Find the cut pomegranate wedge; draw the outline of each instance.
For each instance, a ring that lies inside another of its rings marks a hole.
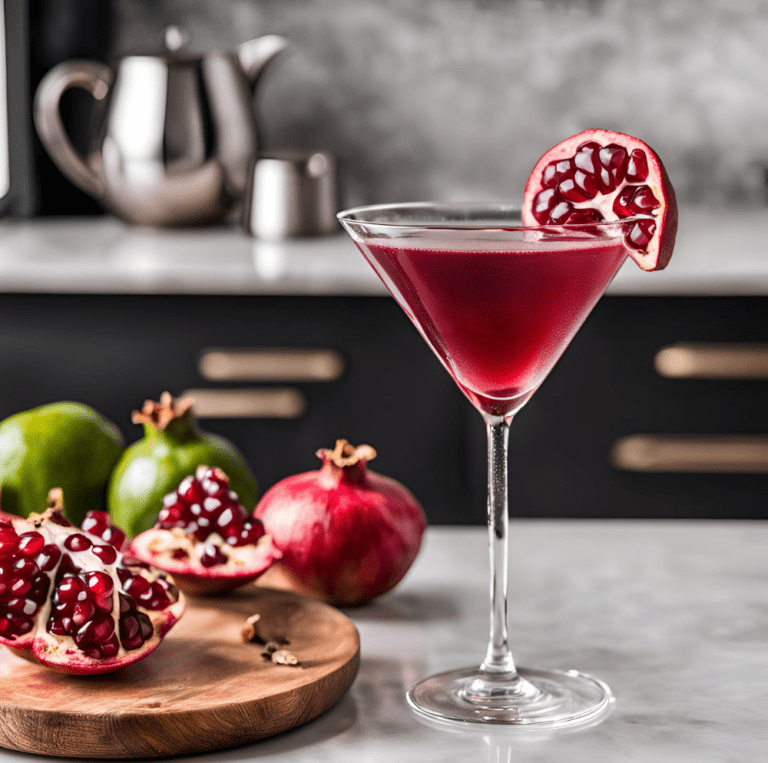
[[[523,200],[522,218],[525,225],[554,225],[614,221],[633,217],[624,236],[628,252],[641,268],[648,271],[663,269],[671,258],[677,230],[678,213],[674,191],[661,160],[649,146],[634,137],[620,133],[591,128],[567,139],[548,150],[536,164],[528,179]]]

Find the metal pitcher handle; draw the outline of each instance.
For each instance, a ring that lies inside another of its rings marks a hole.
[[[59,106],[61,97],[69,88],[78,87],[86,90],[99,102],[107,96],[113,80],[112,70],[102,63],[88,60],[75,60],[61,63],[52,68],[42,79],[35,94],[33,112],[36,129],[42,143],[60,170],[76,185],[89,194],[98,199],[105,195],[106,189],[103,180],[73,145],[62,120]]]

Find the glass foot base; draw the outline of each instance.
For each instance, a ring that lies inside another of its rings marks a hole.
[[[605,683],[588,675],[573,671],[518,669],[518,678],[512,682],[500,682],[489,688],[489,681],[474,668],[446,672],[430,677],[416,684],[407,694],[408,703],[414,710],[428,718],[444,722],[500,724],[547,728],[559,728],[591,723],[608,710],[613,700],[613,695]]]

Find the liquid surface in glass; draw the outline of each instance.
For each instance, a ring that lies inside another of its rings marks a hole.
[[[530,397],[555,364],[624,261],[627,252],[619,240],[589,240],[540,242],[506,241],[440,242],[441,248],[428,247],[421,242],[406,238],[375,242],[366,239],[357,245],[476,408],[497,416],[516,410]]]

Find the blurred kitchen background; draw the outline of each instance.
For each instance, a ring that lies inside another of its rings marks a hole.
[[[768,299],[766,184],[768,157],[768,0],[36,0],[5,0],[11,177],[0,240],[0,416],[65,397],[87,401],[117,423],[130,441],[140,436],[128,414],[147,397],[196,390],[205,427],[230,436],[247,453],[263,489],[289,473],[315,468],[314,451],[342,437],[378,448],[375,468],[411,486],[433,522],[484,522],[485,450],[483,424],[337,228],[327,235],[264,241],[241,219],[230,217],[208,227],[149,230],[115,218],[61,175],[31,127],[32,94],[46,71],[63,60],[86,58],[108,63],[126,50],[160,51],[169,34],[189,52],[234,51],[242,42],[265,35],[282,35],[291,45],[271,63],[256,91],[261,153],[285,149],[330,157],[339,180],[336,207],[398,200],[520,197],[530,169],[545,149],[592,125],[630,133],[648,142],[663,158],[681,205],[679,247],[666,272],[644,275],[629,263],[543,386],[512,426],[511,514],[525,516],[764,517],[768,486]],[[72,90],[62,98],[62,114],[76,148],[87,153],[97,130],[90,95]]]
[[[316,149],[320,145],[344,159],[347,203],[424,198],[485,198],[518,195],[532,166],[546,147],[590,125],[637,134],[662,155],[681,201],[716,206],[765,204],[765,169],[768,164],[768,2],[759,0],[411,0],[40,0],[31,4],[41,28],[32,37],[38,77],[49,64],[74,56],[109,58],[114,51],[160,48],[164,27],[175,24],[187,31],[192,51],[230,50],[243,41],[271,32],[287,36],[292,49],[279,63],[260,94],[260,108],[267,146]]]

